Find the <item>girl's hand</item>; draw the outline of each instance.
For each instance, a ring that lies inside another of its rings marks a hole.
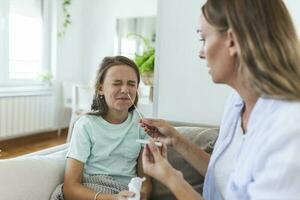
[[[117,195],[116,193],[116,198],[114,199],[119,200],[127,200],[129,198],[134,197],[135,193],[133,192],[128,191],[126,190],[122,190],[124,191],[120,191]]]

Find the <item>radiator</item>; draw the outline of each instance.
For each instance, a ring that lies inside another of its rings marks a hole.
[[[54,125],[53,124],[54,119],[53,118],[54,113],[53,96],[52,94],[47,95],[27,96],[5,97],[0,97],[0,140],[4,139],[17,137],[31,134],[48,130],[53,129]]]

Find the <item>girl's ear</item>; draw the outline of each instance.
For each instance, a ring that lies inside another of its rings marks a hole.
[[[235,36],[231,28],[227,31],[227,35],[228,39],[227,44],[229,52],[229,55],[232,56],[236,56],[238,52],[239,48],[239,46]]]
[[[101,95],[104,95],[103,86],[101,83],[98,89],[98,93]]]

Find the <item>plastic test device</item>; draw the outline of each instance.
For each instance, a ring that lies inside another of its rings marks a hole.
[[[137,139],[136,142],[143,144],[149,144],[150,141],[149,140]],[[161,147],[162,145],[162,143],[160,142],[155,142],[155,145]]]

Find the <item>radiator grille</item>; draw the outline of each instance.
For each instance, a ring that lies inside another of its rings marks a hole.
[[[0,97],[0,139],[11,138],[30,134],[47,130],[54,128],[53,121],[54,107],[53,104],[53,95],[39,95],[37,96],[28,96],[6,97]]]

